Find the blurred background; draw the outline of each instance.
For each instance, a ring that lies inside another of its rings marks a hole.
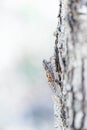
[[[55,38],[52,33],[56,30],[57,23],[58,7],[58,0],[4,0],[0,0],[0,130],[53,130],[53,104],[51,96],[52,94],[50,90],[46,79],[45,74],[42,63],[43,58],[48,59],[49,59],[49,57],[53,55],[54,47],[54,42]]]

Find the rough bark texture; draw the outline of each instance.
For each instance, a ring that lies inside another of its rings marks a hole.
[[[87,130],[87,1],[85,0],[60,0],[59,7],[58,22],[57,29],[55,33],[55,38],[56,36],[55,42],[54,59],[51,58],[49,62],[45,60],[44,59],[43,63],[49,83],[54,95],[53,97],[54,105],[55,129],[56,128],[59,130],[67,130],[65,129],[72,130]]]
[[[87,86],[86,82],[87,78],[87,75],[85,74],[87,70],[86,71],[87,57],[87,50],[86,52],[87,46],[87,10],[87,2],[84,0],[70,0],[72,1],[68,1],[68,17],[67,22],[68,20],[69,29],[67,39],[68,37],[68,44],[67,42],[68,47],[67,48],[68,52],[67,54],[68,58],[67,59],[68,65],[68,70],[67,72],[68,78],[66,87],[68,91],[67,85],[69,87],[68,96],[69,100],[70,99],[69,103],[70,102],[68,106],[67,104],[69,111],[69,124],[72,129],[77,130],[77,129],[80,130],[87,129],[87,125],[86,127],[87,121],[87,111],[86,107],[87,103],[87,95],[86,90],[87,92]]]

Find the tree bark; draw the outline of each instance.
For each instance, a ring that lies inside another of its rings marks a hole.
[[[59,4],[59,8],[58,21],[57,29],[54,35],[56,36],[55,42],[54,59],[50,58],[52,60],[48,61],[44,60],[43,62],[46,73],[48,80],[48,81],[53,92],[54,109],[55,127],[58,130],[87,130],[87,1],[85,0],[60,0]]]

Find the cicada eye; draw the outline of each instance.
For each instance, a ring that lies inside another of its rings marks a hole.
[[[45,65],[45,60],[43,60],[43,65]]]
[[[45,70],[48,68],[47,63],[47,61],[45,60],[43,60],[43,65]]]
[[[43,64],[46,65],[46,60],[43,60]]]
[[[45,63],[45,60],[43,60],[43,63]]]

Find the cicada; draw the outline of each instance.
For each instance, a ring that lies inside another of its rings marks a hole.
[[[53,70],[51,63],[52,62],[48,62],[45,60],[43,60],[43,64],[46,74],[46,76],[48,80],[50,86],[53,92],[57,92],[56,91],[55,78]]]

